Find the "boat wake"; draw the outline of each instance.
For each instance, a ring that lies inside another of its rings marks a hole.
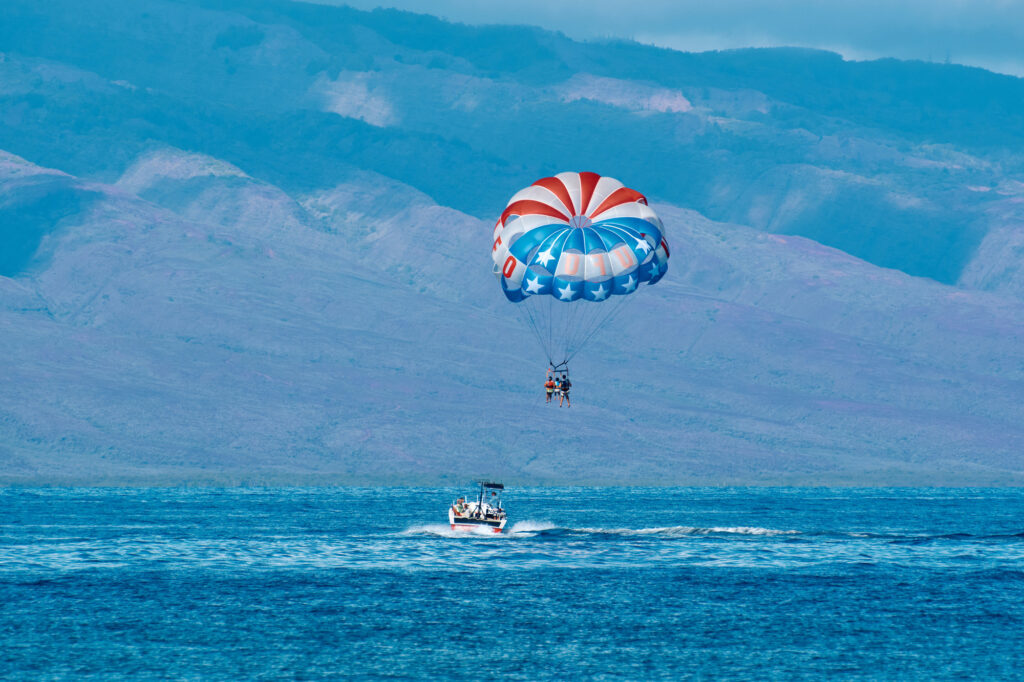
[[[489,527],[481,526],[453,529],[447,524],[429,524],[413,526],[403,531],[400,535],[411,536],[432,536],[450,538],[484,537],[489,538],[523,538],[536,536],[538,533],[558,529],[555,525],[547,522],[529,521],[516,522],[502,533],[496,533]]]
[[[493,532],[491,528],[487,526],[468,526],[464,528],[456,529],[452,529],[450,525],[446,524],[424,524],[410,527],[401,533],[401,535],[410,536],[433,536],[451,538],[474,537],[499,537],[503,534]]]
[[[534,534],[547,531],[556,530],[557,526],[549,522],[543,522],[526,520],[513,524],[509,531],[512,534],[516,534],[520,535],[533,533]]]
[[[721,535],[725,536],[734,535],[763,536],[794,535],[801,531],[791,530],[781,530],[765,528],[740,526],[734,527],[706,527],[672,526],[670,527],[657,527],[636,529],[622,528],[589,528],[569,529],[576,533],[607,534],[629,536],[643,536],[647,535],[664,536],[714,536]]]
[[[516,523],[502,533],[493,533],[490,528],[482,527],[454,530],[447,524],[432,524],[413,526],[404,531],[401,535],[412,536],[433,536],[451,538],[476,537],[511,538],[528,538],[540,536],[548,537],[562,535],[595,535],[680,537],[723,536],[772,536],[799,535],[800,531],[741,526],[731,527],[701,527],[679,526],[643,528],[636,529],[626,528],[602,528],[590,527],[572,528],[560,527],[549,522],[527,520]]]

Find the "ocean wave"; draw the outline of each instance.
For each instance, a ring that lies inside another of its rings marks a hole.
[[[985,539],[1012,540],[1024,540],[1024,531],[1019,533],[1012,533],[996,534],[981,536]]]
[[[968,532],[926,533],[911,533],[856,531],[814,531],[806,535],[829,538],[850,539],[861,539],[883,541],[893,544],[922,544],[936,542],[984,542],[995,541],[1012,542],[1024,540],[1024,533],[976,534]]]

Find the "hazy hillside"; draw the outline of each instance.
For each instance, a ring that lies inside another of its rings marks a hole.
[[[497,475],[517,483],[1024,483],[1024,314],[1022,80],[968,68],[892,61],[854,63],[820,51],[757,50],[691,55],[626,43],[579,43],[529,27],[463,27],[427,17],[267,0],[37,2],[9,0],[0,12],[0,335],[0,374],[11,389],[0,395],[0,482],[238,481],[412,483]],[[574,366],[577,402],[569,412],[541,404],[542,358],[489,274],[490,227],[511,193],[538,177],[567,169],[594,169],[647,192],[664,220],[673,249],[669,276],[638,296],[619,321]]]
[[[0,147],[32,160],[86,177],[112,180],[155,141],[209,154],[290,191],[334,186],[354,167],[372,170],[414,186],[442,204],[488,219],[512,188],[566,168],[595,168],[635,184],[660,200],[693,208],[710,217],[775,232],[805,235],[875,263],[951,283],[957,280],[986,234],[1000,224],[987,209],[996,196],[987,190],[1022,174],[1024,80],[971,68],[897,61],[845,62],[833,54],[803,50],[758,50],[689,54],[625,43],[575,43],[559,35],[522,27],[467,27],[396,11],[367,12],[280,0],[137,1],[9,0],[0,26],[3,126]]]
[[[572,412],[542,406],[537,391],[541,358],[487,276],[463,267],[451,255],[488,232],[488,224],[439,206],[411,189],[372,175],[297,200],[214,159],[169,150],[142,158],[112,187],[61,177],[60,194],[92,197],[90,207],[46,235],[34,263],[17,278],[5,280],[2,332],[11,352],[1,366],[18,390],[2,400],[6,480],[182,480],[425,481],[483,473],[536,481],[939,481],[1005,482],[1018,479],[1017,449],[1022,445],[1020,304],[979,293],[961,292],[872,266],[802,239],[760,235],[744,227],[712,224],[691,212],[659,207],[677,235],[674,277],[647,291],[577,365],[577,402]],[[13,197],[55,175],[9,156],[4,163],[4,196]]]

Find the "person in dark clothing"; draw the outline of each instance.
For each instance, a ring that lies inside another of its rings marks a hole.
[[[560,384],[559,406],[561,407],[563,398],[568,408],[572,406],[570,401],[569,394],[572,385],[566,373],[562,378]]]

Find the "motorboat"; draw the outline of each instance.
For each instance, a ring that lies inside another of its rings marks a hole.
[[[503,484],[481,481],[478,496],[475,501],[461,497],[454,501],[448,512],[449,522],[453,530],[484,531],[488,529],[495,533],[503,532],[507,519],[506,514],[501,502],[501,495],[504,488]]]

